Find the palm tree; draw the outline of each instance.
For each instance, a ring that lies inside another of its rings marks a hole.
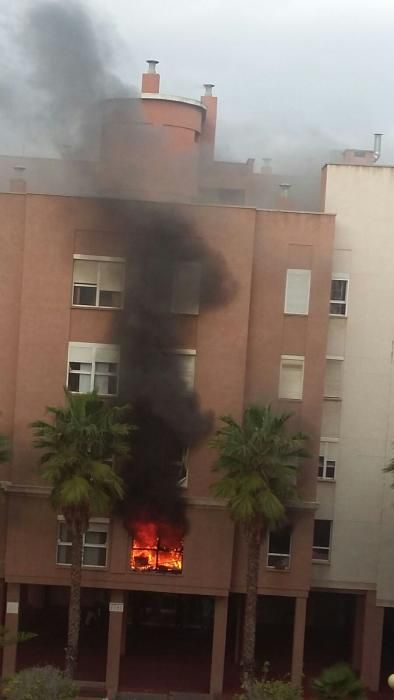
[[[247,539],[247,561],[246,600],[243,633],[242,664],[244,684],[248,687],[254,677],[257,592],[261,544],[268,531],[278,529],[285,523],[287,506],[296,500],[296,466],[298,457],[307,457],[305,446],[307,436],[301,433],[291,434],[286,429],[290,414],[276,415],[270,407],[257,406],[246,407],[241,424],[237,422],[230,416],[220,418],[223,424],[211,440],[211,445],[219,454],[215,469],[223,475],[212,486],[215,496],[226,501],[233,520],[244,527]]]
[[[125,456],[128,452],[132,426],[125,423],[126,407],[113,407],[106,401],[98,398],[96,394],[72,394],[66,391],[66,407],[48,407],[47,411],[52,417],[52,422],[37,421],[32,424],[34,436],[33,445],[43,451],[40,460],[42,477],[51,486],[51,501],[55,510],[62,513],[70,533],[71,545],[71,570],[70,597],[65,672],[73,679],[77,659],[80,625],[80,598],[83,544],[83,538],[88,528],[91,515],[108,514],[123,494],[123,483],[112,462],[113,458]]]
[[[340,663],[324,670],[319,678],[312,680],[312,688],[314,696],[317,700],[365,700],[366,696],[364,687],[362,683],[350,667],[350,666],[344,663]]]

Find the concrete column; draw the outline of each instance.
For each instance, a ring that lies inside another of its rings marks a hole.
[[[0,626],[4,625],[5,605],[6,588],[4,579],[0,579]]]
[[[375,591],[368,591],[365,596],[364,618],[361,651],[361,658],[360,677],[363,683],[372,691],[376,692],[379,688],[381,661],[383,631],[384,613],[384,607],[376,607],[376,595]]]
[[[123,591],[113,590],[111,592],[109,607],[109,618],[108,637],[107,654],[106,677],[106,684],[108,700],[114,700],[118,691],[120,662],[122,639],[122,627],[124,611],[124,595]]]
[[[244,595],[238,595],[238,599],[236,605],[236,622],[235,637],[234,660],[237,664],[240,662],[242,643],[243,629],[244,599]]]
[[[7,583],[6,600],[5,627],[12,636],[17,636],[19,625],[19,613],[20,591],[20,585],[15,583]],[[17,644],[11,644],[6,646],[3,650],[2,678],[4,678],[12,675],[16,672],[16,666]]]
[[[302,682],[303,671],[304,653],[305,626],[306,622],[307,597],[297,597],[295,600],[295,607],[293,631],[292,663],[291,668],[291,680],[294,685],[300,686]]]
[[[210,695],[221,694],[223,690],[223,683],[226,641],[228,605],[228,597],[215,597],[214,618],[214,623],[212,649],[210,681]]]
[[[352,666],[355,671],[360,672],[361,664],[362,646],[363,630],[365,599],[365,595],[357,595],[355,603],[355,613],[353,635],[352,662]]]
[[[124,597],[124,610],[122,618],[122,626],[121,649],[121,656],[124,656],[126,652],[127,632],[128,615],[129,601],[129,594],[126,593]]]

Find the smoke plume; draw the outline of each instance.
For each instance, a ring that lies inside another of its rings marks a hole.
[[[226,303],[234,293],[235,289],[222,258],[205,244],[184,216],[180,216],[175,205],[128,202],[111,187],[111,199],[97,199],[97,205],[126,221],[128,249],[127,260],[127,288],[125,306],[113,331],[121,346],[120,402],[132,405],[132,419],[140,429],[133,435],[132,458],[123,465],[126,497],[121,507],[126,524],[143,519],[153,519],[185,525],[185,502],[179,482],[184,451],[197,444],[212,428],[212,414],[201,410],[199,397],[186,383],[174,350],[182,347],[179,317],[171,313],[171,298],[176,267],[178,263],[192,262],[199,270],[200,312],[213,305]],[[18,32],[24,55],[30,70],[25,82],[26,94],[5,80],[1,89],[9,98],[0,111],[10,122],[14,113],[23,106],[25,119],[39,131],[41,142],[47,141],[60,155],[68,145],[68,157],[96,157],[99,151],[100,117],[108,113],[108,98],[130,98],[130,93],[111,71],[111,50],[107,38],[100,35],[94,22],[76,2],[61,3],[42,2],[36,4],[28,11]],[[140,142],[141,130],[134,135],[128,129],[128,144]],[[135,171],[126,169],[127,177],[136,179]],[[109,161],[116,161],[116,153],[109,153]]]

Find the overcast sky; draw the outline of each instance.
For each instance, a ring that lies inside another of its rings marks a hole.
[[[372,132],[384,131],[382,162],[394,162],[394,40],[394,0],[242,0],[88,0],[81,0],[108,35],[117,35],[113,67],[123,80],[138,86],[147,57],[160,60],[161,92],[199,98],[204,81],[215,83],[215,93],[219,99],[218,156],[239,158],[273,156],[279,164],[285,155],[307,157],[314,152],[346,147],[368,148],[372,146]],[[9,10],[9,1],[0,0],[3,20]],[[19,0],[20,9],[35,1]]]

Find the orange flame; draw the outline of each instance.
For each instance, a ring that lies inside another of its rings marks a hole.
[[[165,573],[181,573],[183,562],[183,533],[181,529],[168,523],[162,522],[137,522],[132,526],[133,536],[131,550],[131,569],[137,571],[155,571]]]

